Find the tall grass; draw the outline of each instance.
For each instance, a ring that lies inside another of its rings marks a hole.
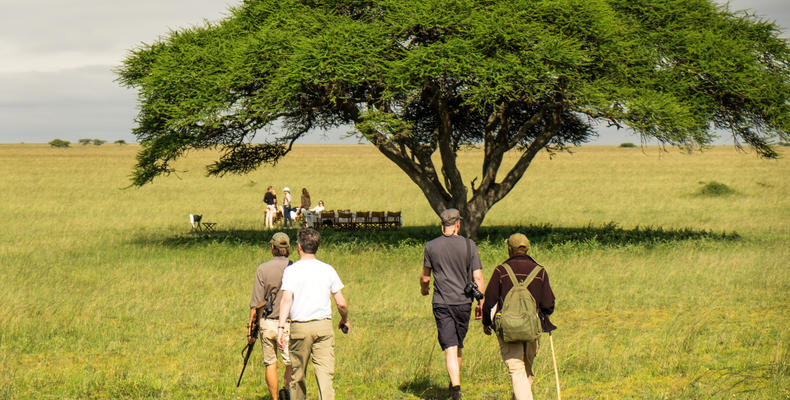
[[[201,169],[215,154],[198,152],[177,164],[179,172],[142,188],[126,188],[137,146],[96,146],[56,149],[43,145],[0,145],[0,222],[0,398],[268,398],[258,355],[236,389],[252,276],[257,265],[268,258],[261,200],[267,185],[310,190],[314,202],[323,198],[330,208],[403,210],[406,226],[401,231],[375,234],[326,233],[318,256],[338,268],[351,308],[352,333],[337,336],[336,390],[340,399],[427,399],[447,397],[447,382],[428,299],[417,294],[423,242],[438,234],[437,219],[411,180],[369,146],[300,146],[281,163],[246,176],[205,178]],[[506,257],[502,239],[517,229],[532,238],[533,256],[547,268],[558,299],[554,339],[565,398],[643,399],[755,398],[789,398],[790,322],[790,275],[787,271],[790,233],[790,163],[785,159],[767,161],[723,147],[700,154],[628,152],[613,147],[583,147],[571,155],[541,156],[511,195],[494,207],[480,233],[479,246],[487,280],[492,268]],[[462,378],[467,399],[509,399],[509,382],[494,340],[473,323],[466,345]],[[537,361],[536,397],[555,397],[550,355],[544,337]],[[737,197],[695,197],[700,182],[720,181],[738,191]],[[219,224],[216,234],[190,233],[187,214],[198,213]],[[472,149],[459,157],[467,177],[479,169],[478,154]],[[311,381],[307,391],[316,399],[316,388]]]

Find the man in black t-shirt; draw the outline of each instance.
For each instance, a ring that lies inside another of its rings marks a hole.
[[[422,296],[428,296],[432,273],[434,278],[433,311],[437,327],[439,343],[445,353],[446,366],[450,380],[452,399],[460,399],[460,376],[463,342],[468,329],[472,299],[464,295],[464,288],[469,280],[469,269],[471,264],[472,278],[479,288],[483,287],[482,267],[476,246],[473,241],[459,235],[461,217],[458,209],[447,209],[441,213],[442,227],[442,235],[426,244],[424,254],[424,260],[420,282]],[[476,320],[481,317],[482,305],[479,301],[475,311]]]
[[[276,203],[276,195],[273,186],[269,186],[264,196],[263,200],[266,205],[265,224],[266,228],[273,229],[273,219],[277,212]]]

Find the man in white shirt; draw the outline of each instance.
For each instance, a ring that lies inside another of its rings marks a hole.
[[[335,360],[334,353],[334,335],[331,318],[332,314],[330,297],[334,299],[341,318],[338,327],[346,333],[350,327],[348,320],[348,307],[341,291],[343,284],[333,267],[315,258],[320,241],[320,233],[313,229],[305,228],[299,230],[297,235],[298,251],[301,259],[284,270],[281,289],[282,295],[279,313],[278,332],[278,339],[281,350],[288,344],[293,373],[289,391],[291,400],[303,400],[307,397],[305,380],[307,363],[311,356],[321,400],[334,400],[334,390],[332,386]],[[290,318],[290,341],[284,332],[284,328]]]

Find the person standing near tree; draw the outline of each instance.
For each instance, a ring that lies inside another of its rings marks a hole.
[[[555,299],[546,271],[533,259],[527,253],[530,247],[529,239],[521,233],[515,233],[508,238],[507,245],[509,257],[506,261],[495,268],[485,291],[485,300],[483,306],[482,322],[485,335],[490,335],[492,331],[492,320],[491,311],[495,306],[497,311],[501,311],[506,297],[514,286],[510,274],[521,284],[528,278],[532,279],[526,286],[535,301],[542,331],[549,332],[557,328],[550,322],[548,317],[554,310]],[[499,343],[501,356],[508,369],[511,378],[514,396],[516,400],[533,400],[531,387],[534,379],[533,362],[538,350],[538,340],[506,342],[498,331],[497,338]],[[532,272],[538,267],[537,273]],[[510,272],[505,266],[510,267]]]
[[[282,232],[278,232],[273,235],[270,243],[271,247],[272,258],[268,261],[259,265],[256,272],[250,304],[250,319],[248,327],[252,326],[253,319],[257,317],[256,306],[263,301],[272,302],[272,314],[260,318],[259,329],[265,369],[265,377],[272,400],[288,399],[287,390],[291,380],[292,369],[287,347],[281,351],[281,356],[285,365],[284,382],[285,388],[278,392],[277,360],[279,309],[282,297],[281,284],[284,270],[292,263],[289,259],[290,249],[290,241],[288,235]],[[284,325],[285,336],[290,330],[287,321]],[[254,343],[256,338],[248,335],[248,343]]]
[[[271,229],[273,228],[273,221],[275,216],[277,212],[276,203],[276,195],[273,186],[269,186],[264,196],[263,200],[266,205],[265,224],[266,228]]]
[[[334,346],[335,342],[332,321],[331,299],[335,300],[336,306],[341,318],[338,327],[346,333],[351,328],[348,319],[348,306],[341,290],[344,287],[337,273],[333,267],[317,259],[316,255],[320,242],[320,232],[310,228],[301,228],[297,234],[297,243],[300,259],[285,270],[281,288],[283,295],[279,310],[278,338],[281,349],[288,346],[293,369],[293,375],[289,390],[291,400],[304,400],[306,396],[306,385],[305,380],[307,364],[311,358],[321,400],[334,400],[333,380],[335,361]],[[290,318],[290,342],[284,328]]]
[[[293,221],[291,217],[292,205],[290,190],[288,187],[284,187],[283,205],[282,203],[283,208],[284,226],[286,227],[293,226]]]
[[[302,214],[308,211],[309,211],[311,204],[311,198],[309,193],[307,189],[303,187],[302,191],[300,204],[298,212],[298,214]]]
[[[482,267],[476,245],[473,241],[459,235],[461,219],[459,210],[450,208],[441,213],[442,235],[425,244],[424,260],[420,282],[421,294],[426,297],[429,293],[429,284],[433,274],[434,288],[432,301],[434,318],[437,326],[439,344],[445,353],[446,368],[450,379],[450,392],[453,400],[461,399],[460,372],[462,361],[463,342],[467,332],[470,318],[472,298],[467,296],[465,288],[472,282],[478,286],[474,289],[483,287]],[[475,318],[480,319],[482,305],[479,300],[475,310]]]

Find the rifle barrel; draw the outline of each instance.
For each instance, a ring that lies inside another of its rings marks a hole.
[[[252,322],[252,327],[250,330],[251,336],[256,337],[260,328],[259,323],[261,309],[267,310],[264,308],[268,305],[271,306],[271,302],[264,300],[259,303],[255,308],[256,314]],[[250,356],[254,348],[254,342],[252,343],[248,343],[242,351],[244,355],[243,367],[237,382],[237,387],[239,387]],[[269,312],[263,316],[267,316],[271,311],[266,310]]]
[[[254,347],[254,343],[250,344],[248,344],[245,349],[246,349],[246,353],[244,357],[243,367],[237,382],[237,387],[239,387],[242,378],[248,362],[250,356]]]

